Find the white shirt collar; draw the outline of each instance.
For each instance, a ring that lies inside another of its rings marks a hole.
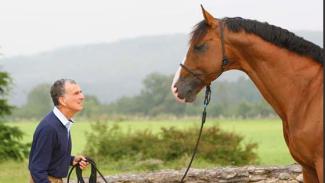
[[[60,110],[56,107],[54,107],[53,112],[55,115],[60,121],[68,130],[69,131],[70,129],[71,124],[72,126],[72,122],[65,117]]]

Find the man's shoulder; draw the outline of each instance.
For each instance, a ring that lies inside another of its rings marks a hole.
[[[58,127],[59,122],[57,118],[54,114],[52,110],[51,112],[48,113],[40,122],[37,127],[37,130],[47,129],[47,131],[53,131],[53,130],[55,131]]]
[[[42,119],[41,123],[43,121],[58,121],[58,119],[54,113],[55,112],[51,111]]]

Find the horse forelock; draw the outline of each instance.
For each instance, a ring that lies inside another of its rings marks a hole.
[[[191,38],[189,44],[192,45],[196,44],[199,41],[206,35],[209,27],[206,23],[205,20],[202,20],[202,21],[195,25],[193,31],[191,33]]]

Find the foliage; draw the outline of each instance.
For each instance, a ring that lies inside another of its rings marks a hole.
[[[244,143],[252,141],[258,143],[257,153],[259,158],[259,165],[286,165],[295,163],[290,154],[283,138],[282,129],[282,123],[280,119],[253,119],[246,120],[238,119],[234,120],[226,119],[221,120],[208,118],[205,127],[212,125],[219,124],[222,129],[235,132],[244,135]],[[161,161],[152,159],[148,160],[140,160],[136,162],[126,159],[118,161],[99,161],[95,159],[97,166],[104,175],[110,175],[142,171],[148,171],[162,169],[184,169],[187,165],[190,158],[190,154],[176,161],[165,163]],[[199,122],[196,117],[195,120],[186,119],[164,120],[132,120],[120,122],[110,121],[106,122],[110,126],[114,123],[118,123],[121,129],[125,132],[129,129],[133,130],[138,129],[150,128],[154,133],[158,133],[161,127],[169,127],[173,126],[176,128],[183,129],[188,128]],[[21,162],[8,160],[0,163],[1,174],[0,175],[0,182],[20,183],[26,181],[26,179],[29,175],[27,160]],[[72,128],[72,134],[73,145],[72,154],[83,154],[82,149],[88,149],[86,142],[85,132],[90,130],[90,125],[94,123],[94,121],[80,121],[78,120]],[[23,142],[27,142],[31,141],[34,130],[38,123],[38,122],[34,120],[32,121],[24,121],[13,123],[9,121],[9,126],[16,126],[21,129],[24,129],[24,133]],[[215,168],[217,165],[196,157],[192,165],[193,168]],[[97,139],[93,139],[92,144]],[[85,172],[85,176],[90,175]]]
[[[104,113],[102,104],[99,101],[96,97],[97,96],[87,95],[85,97],[84,105],[84,109],[77,115],[88,119],[94,119],[98,117],[96,116],[99,116]]]
[[[46,115],[47,113],[53,109],[53,103],[50,94],[50,84],[44,83],[39,85],[38,85],[31,90],[28,95],[26,104],[19,108],[16,108],[13,112],[12,118],[25,119],[40,119]],[[90,118],[94,118],[101,113],[103,108],[98,100],[95,96],[87,95],[84,97],[86,98],[84,106],[84,110],[79,114],[78,115],[89,119]]]
[[[11,110],[13,109],[13,106],[9,105],[6,98],[5,98],[7,95],[9,91],[9,86],[11,82],[11,80],[8,73],[0,71],[0,117],[11,114]]]
[[[22,135],[23,137],[23,132],[19,129],[16,127],[10,127],[4,124],[0,123],[0,159],[3,160],[11,159],[16,160],[23,160],[23,158],[27,156],[29,147],[29,144],[25,144],[21,143]],[[0,72],[0,117],[3,119],[4,116],[10,114],[13,107],[7,103],[6,95],[9,90],[10,78],[8,73],[4,72]]]
[[[155,116],[163,114],[171,114],[176,115],[184,113],[186,106],[180,103],[176,103],[174,98],[171,93],[170,88],[170,84],[171,82],[170,77],[156,73],[152,73],[146,77],[143,81],[144,88],[141,91],[139,95],[132,97],[124,97],[109,105],[108,104],[107,111],[113,113],[133,115],[151,116]]]
[[[200,115],[202,108],[203,97],[204,92],[199,93],[196,101],[191,104],[182,104],[175,101],[175,99],[170,90],[170,86],[172,82],[172,76],[168,76],[156,73],[149,74],[143,82],[143,88],[138,96],[130,97],[124,97],[111,104],[107,104],[107,112],[111,114],[135,115],[150,116],[156,116],[166,114],[178,116],[191,116]],[[225,117],[239,117],[244,118],[265,117],[274,116],[275,114],[271,107],[265,101],[260,95],[252,82],[245,78],[241,77],[236,81],[217,81],[212,86],[212,91],[213,89],[211,100],[209,107],[209,116],[218,117],[222,116]]]
[[[135,131],[131,133],[131,131],[123,132],[119,126],[115,124],[114,126],[110,127],[103,123],[97,123],[92,126],[92,132],[86,135],[88,147],[85,153],[101,161],[104,160],[109,160],[118,161],[124,159],[130,159],[135,161],[158,160],[162,161],[165,163],[181,160],[184,156],[190,156],[196,139],[198,128],[194,127],[182,130],[179,130],[173,127],[167,128],[162,128],[158,134],[154,134],[149,129]],[[235,133],[225,132],[221,130],[216,126],[212,126],[204,129],[202,138],[199,147],[198,158],[213,163],[221,165],[241,165],[245,164],[256,163],[257,156],[254,151],[257,147],[257,144],[251,143],[244,145],[242,143],[243,138]],[[157,165],[153,163],[152,167]]]
[[[78,116],[89,119],[100,120],[110,118],[113,116],[146,116],[150,117],[165,116],[195,116],[200,115],[202,108],[203,97],[204,92],[199,93],[196,101],[191,104],[184,104],[177,102],[171,92],[170,87],[172,80],[171,76],[164,75],[157,73],[152,73],[143,80],[143,88],[138,95],[130,97],[123,97],[109,104],[103,104],[98,100],[96,96],[86,95],[84,110]],[[273,110],[260,95],[252,82],[247,79],[242,77],[235,81],[217,81],[212,86],[212,95],[210,104],[208,108],[209,116],[214,117],[223,117],[250,118],[275,116],[275,114]],[[52,109],[52,103],[49,94],[50,85],[46,84],[42,84],[37,86],[28,94],[27,103],[14,111],[13,118],[40,118]]]
[[[46,115],[53,107],[51,100],[50,93],[50,85],[48,84],[40,84],[31,90],[27,97],[27,103],[23,106],[14,111],[14,116],[20,118],[35,118],[39,119]]]
[[[15,127],[11,127],[0,123],[0,140],[1,138],[0,147],[0,159],[5,160],[11,159],[18,160],[23,160],[28,155],[30,144],[25,144],[21,143],[22,137],[23,137],[23,133],[19,128]]]

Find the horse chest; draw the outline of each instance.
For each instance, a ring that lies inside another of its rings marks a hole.
[[[312,121],[303,121],[298,119],[294,121],[283,121],[283,128],[285,140],[289,149],[291,154],[295,160],[301,164],[312,166],[315,158],[317,154],[321,154],[323,147],[321,138],[322,130],[324,128],[317,128],[322,123],[316,120]],[[291,125],[294,123],[296,125]]]

